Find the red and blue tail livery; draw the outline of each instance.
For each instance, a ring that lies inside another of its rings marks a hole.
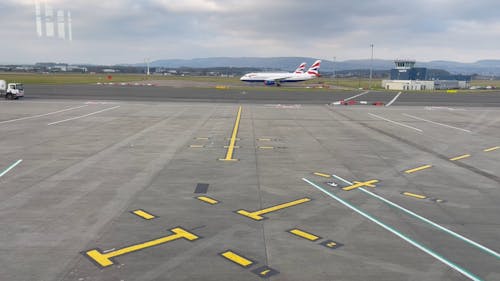
[[[302,62],[304,63],[301,63],[297,69],[296,69],[294,73],[299,74],[301,74],[305,72],[306,64],[306,62]]]
[[[317,60],[308,70],[307,73],[312,75],[316,75],[314,76],[318,77],[320,76],[319,74],[319,70],[321,62],[321,60]]]

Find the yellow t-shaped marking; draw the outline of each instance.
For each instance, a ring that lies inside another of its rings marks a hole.
[[[149,241],[122,248],[120,249],[105,253],[97,249],[90,250],[82,253],[89,258],[94,262],[103,268],[110,266],[114,264],[113,258],[119,256],[146,248],[152,247],[161,244],[166,243],[183,238],[187,240],[191,241],[199,239],[198,236],[190,232],[179,227],[171,229],[172,234],[171,235],[159,238]]]
[[[260,220],[264,220],[262,219],[266,218],[261,215],[276,211],[293,206],[311,201],[311,199],[309,198],[303,198],[301,199],[300,199],[285,203],[277,205],[257,211],[251,212],[244,210],[239,210],[235,212],[239,214],[250,218],[258,221]]]
[[[371,180],[364,182],[354,181],[354,184],[350,186],[344,187],[343,190],[346,191],[350,191],[350,190],[365,186],[374,188],[375,187],[374,183],[378,183],[378,180]]]

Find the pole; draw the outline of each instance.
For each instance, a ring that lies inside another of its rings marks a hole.
[[[333,84],[335,84],[335,68],[336,58],[334,55],[333,60],[333,68],[332,66],[333,70],[333,78],[332,76],[333,80]]]
[[[145,58],[144,60],[145,64],[146,67],[145,72],[146,77],[149,77],[150,75],[149,62],[149,58]]]
[[[371,55],[370,66],[369,83],[369,88],[371,91],[372,85],[372,80],[373,64],[373,52],[374,44],[370,44],[371,50]]]

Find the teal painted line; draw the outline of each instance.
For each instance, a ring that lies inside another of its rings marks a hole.
[[[398,209],[424,222],[429,224],[442,231],[462,241],[483,251],[499,259],[500,259],[500,253],[497,252],[472,240],[457,233],[426,218],[417,214],[414,212],[405,208],[366,189],[362,187],[358,189],[367,194],[384,202],[389,205]],[[336,175],[331,175],[334,177],[346,183],[347,184],[352,185],[352,183]]]
[[[15,167],[24,160],[20,159],[19,160],[15,162],[15,163],[11,165],[1,173],[0,174],[0,179],[3,176]]]
[[[391,226],[387,225],[371,215],[354,206],[348,202],[344,200],[332,193],[317,185],[306,178],[302,178],[302,180],[321,191],[330,197],[334,199],[345,206],[353,210],[364,217],[373,222],[397,236],[407,242],[426,253],[453,269],[459,272],[471,280],[479,281],[483,280],[478,277],[454,263],[448,260],[442,256],[435,252],[429,249],[398,231]]]

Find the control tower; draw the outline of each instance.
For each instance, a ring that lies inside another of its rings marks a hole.
[[[415,65],[416,61],[408,59],[396,59],[394,62],[396,67],[393,69],[391,69],[390,78],[392,80],[426,80],[427,68],[416,68]]]
[[[414,60],[396,59],[394,62],[396,66],[396,69],[401,70],[408,70],[414,68],[416,61]]]
[[[468,78],[462,75],[449,75],[435,75],[432,70],[427,71],[427,68],[415,67],[416,61],[411,59],[394,59],[395,67],[390,72],[390,80],[382,80],[382,88],[389,90],[438,90],[466,88],[469,86],[470,76],[468,80],[463,78]]]

